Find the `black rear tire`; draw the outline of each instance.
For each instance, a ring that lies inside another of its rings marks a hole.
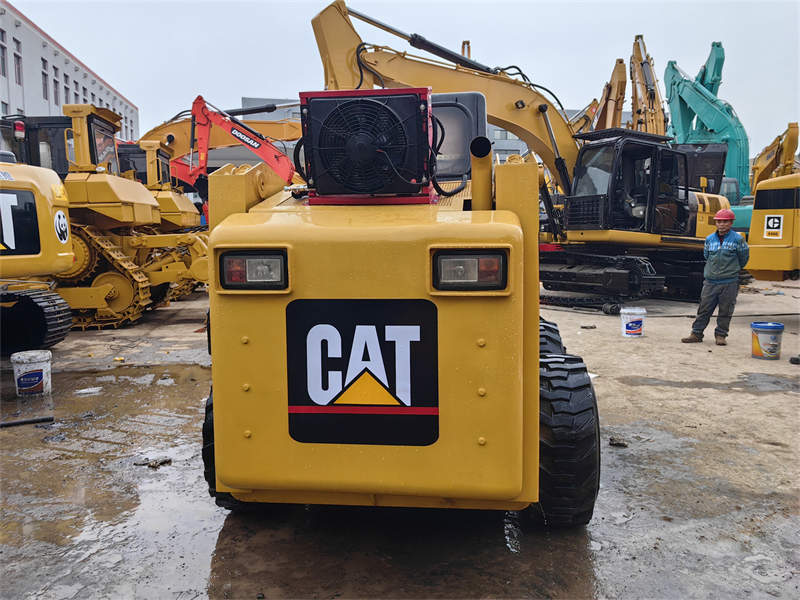
[[[548,321],[540,317],[539,329],[540,335],[540,355],[549,354],[566,354],[566,348],[563,343],[557,323]]]
[[[556,526],[569,526],[585,524],[591,520],[600,483],[600,430],[596,396],[585,365],[580,357],[545,355],[540,357],[540,467],[539,502],[527,508],[527,514],[534,522]]]

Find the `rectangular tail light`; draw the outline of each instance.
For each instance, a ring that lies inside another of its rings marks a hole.
[[[480,291],[503,290],[507,285],[507,260],[505,252],[500,250],[445,250],[436,252],[433,256],[433,287],[438,290],[457,291]]]
[[[229,251],[221,254],[219,263],[220,273],[220,284],[223,289],[282,290],[288,288],[288,275],[287,254],[285,250],[270,250],[266,251]]]

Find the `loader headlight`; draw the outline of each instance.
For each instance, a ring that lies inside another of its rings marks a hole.
[[[482,250],[450,250],[438,251],[433,256],[433,287],[438,290],[466,291],[475,290],[501,290],[507,287],[507,261],[505,251]]]
[[[220,257],[220,284],[225,289],[282,290],[288,287],[287,255],[285,250],[271,250],[267,251],[234,251],[224,252]]]

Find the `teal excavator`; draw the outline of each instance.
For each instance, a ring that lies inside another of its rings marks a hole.
[[[736,216],[737,228],[749,229],[753,203],[741,199],[750,195],[749,168],[749,144],[745,129],[731,105],[717,97],[722,78],[722,71],[725,55],[721,42],[713,42],[708,59],[694,79],[679,68],[674,60],[667,63],[664,80],[671,117],[668,132],[675,140],[675,144],[697,146],[726,145],[725,176],[719,192],[727,197]]]

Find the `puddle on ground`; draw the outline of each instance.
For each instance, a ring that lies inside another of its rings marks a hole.
[[[800,393],[800,381],[796,378],[788,378],[760,373],[746,373],[739,376],[739,381],[725,383],[705,381],[673,381],[641,376],[620,377],[618,381],[622,384],[632,386],[660,386],[689,389],[710,389],[728,391],[745,391],[752,394],[765,394],[780,391],[786,391]]]

